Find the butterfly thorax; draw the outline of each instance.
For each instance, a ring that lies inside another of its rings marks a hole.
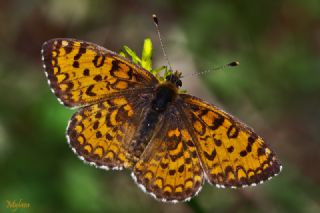
[[[152,101],[152,108],[157,111],[161,112],[165,111],[166,108],[169,103],[174,101],[177,96],[179,87],[181,87],[182,86],[181,75],[182,74],[177,71],[172,74],[168,75],[165,82],[159,84],[156,89],[155,92],[154,98]]]
[[[155,92],[154,97],[151,104],[152,104],[152,109],[160,113],[161,112],[165,111],[169,103],[173,102],[175,99],[178,93],[178,89],[177,88],[173,83],[169,82],[165,82],[158,85]]]

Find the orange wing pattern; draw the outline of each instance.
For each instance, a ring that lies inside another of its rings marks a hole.
[[[113,98],[106,101],[91,105],[83,108],[74,114],[69,123],[67,130],[68,141],[73,151],[78,155],[80,159],[90,164],[103,169],[115,169],[130,168],[135,161],[136,161],[128,150],[129,144],[130,144],[138,126],[137,125],[142,118],[145,108],[149,106],[147,100],[151,98],[144,94],[145,99],[141,98],[141,96],[129,97],[131,96]]]
[[[159,127],[160,131],[156,132],[152,140],[151,140],[134,168],[132,175],[135,180],[144,191],[149,193],[157,199],[166,202],[175,202],[188,200],[199,192],[203,183],[203,174],[199,159],[197,155],[196,148],[193,143],[190,135],[179,116],[178,112],[175,108],[171,108],[165,113],[163,121]]]
[[[242,186],[255,185],[264,181],[279,173],[281,169],[281,165],[276,158],[273,151],[266,145],[262,138],[255,133],[248,127],[223,111],[214,106],[207,103],[195,97],[185,94],[181,94],[182,103],[184,112],[189,124],[197,148],[197,152],[201,160],[207,179],[210,183],[222,188],[227,187],[233,188]]]
[[[122,57],[117,54],[95,44],[87,42],[71,39],[53,39],[43,44],[42,51],[42,57],[44,69],[53,92],[64,105],[73,107],[95,103],[103,99],[117,96],[119,92],[122,94],[129,93],[133,90],[145,91],[149,87],[154,87],[159,81],[149,72],[131,62],[127,59]]]

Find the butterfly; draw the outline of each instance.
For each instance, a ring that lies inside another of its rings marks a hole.
[[[72,39],[51,39],[42,45],[42,60],[45,73],[52,91],[63,105],[77,110],[70,120],[67,129],[67,140],[74,153],[83,161],[102,169],[130,169],[134,180],[143,191],[149,193],[158,200],[165,202],[173,202],[186,201],[197,195],[205,181],[219,188],[233,188],[251,186],[261,183],[278,174],[282,168],[275,154],[259,135],[254,132],[251,128],[217,107],[191,95],[180,92],[182,73],[170,70],[165,77],[159,78],[141,66],[127,58],[93,43]]]

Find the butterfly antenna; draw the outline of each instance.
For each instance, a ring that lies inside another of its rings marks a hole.
[[[171,71],[173,71],[172,67],[169,60],[165,50],[165,47],[164,47],[160,31],[159,25],[159,21],[156,15],[154,13],[152,16],[157,32],[158,36],[161,46],[161,48],[163,52],[163,54],[168,64]]]
[[[196,72],[186,76],[184,76],[182,77],[195,76],[202,75],[210,72],[213,71],[223,70],[229,67],[234,67],[239,65],[241,64],[237,61],[235,61],[230,63],[217,67],[216,67],[212,69],[207,70],[200,72]]]

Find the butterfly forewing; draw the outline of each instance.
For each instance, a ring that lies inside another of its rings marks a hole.
[[[71,39],[54,39],[44,43],[42,49],[42,55],[43,65],[50,85],[54,93],[64,105],[73,107],[91,104],[110,97],[115,96],[119,93],[129,93],[133,90],[138,90],[142,93],[147,88],[154,87],[158,81],[152,74],[128,60],[111,51],[92,43]]]
[[[267,145],[260,136],[259,136],[250,128],[218,108],[203,101],[195,97],[185,94],[180,95],[182,105],[181,110],[183,110],[189,123],[189,128],[193,135],[198,154],[200,159],[208,181],[218,187],[236,187],[252,185],[265,181],[280,172],[281,166],[274,153]]]

